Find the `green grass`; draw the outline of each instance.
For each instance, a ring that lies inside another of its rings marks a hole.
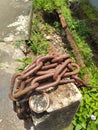
[[[31,48],[35,55],[46,55],[48,52],[49,43],[44,36],[44,31],[47,29],[41,24],[40,26],[40,23],[43,23],[42,19],[39,19],[42,17],[36,16],[33,18],[32,31],[32,39]]]

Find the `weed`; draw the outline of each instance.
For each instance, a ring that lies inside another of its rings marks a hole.
[[[31,63],[34,58],[34,56],[33,56],[29,58],[24,57],[26,58],[19,59],[15,60],[18,62],[23,63],[21,67],[18,68],[19,71],[23,71],[22,70],[26,68],[24,67],[26,67]]]
[[[63,0],[33,0],[34,8],[36,10],[42,10],[50,12],[56,9],[61,8],[61,6],[65,4],[65,1]]]

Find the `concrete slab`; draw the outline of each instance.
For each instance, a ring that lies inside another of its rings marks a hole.
[[[29,130],[30,125],[29,125],[25,122],[21,120],[18,119],[15,112],[14,112],[12,107],[12,103],[9,98],[8,96],[10,83],[11,78],[13,74],[19,66],[20,64],[16,62],[16,59],[20,59],[25,56],[23,54],[19,49],[15,49],[13,45],[4,43],[0,43],[0,130],[27,130],[27,129]]]
[[[10,41],[25,40],[29,39],[30,31],[30,24],[32,13],[32,1],[30,0],[0,0],[0,41]]]

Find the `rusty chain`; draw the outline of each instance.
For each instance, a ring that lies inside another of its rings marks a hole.
[[[80,69],[80,67],[70,59],[70,55],[68,54],[61,54],[63,55],[55,54],[50,54],[52,55],[40,56],[36,57],[34,61],[28,66],[20,73],[14,74],[11,80],[10,92],[9,96],[10,98],[13,102],[14,111],[18,114],[20,119],[22,115],[23,118],[25,118],[24,112],[26,113],[30,113],[30,110],[31,106],[27,104],[29,104],[32,98],[31,98],[34,93],[44,94],[44,96],[48,97],[47,95],[47,91],[61,84],[73,83],[76,84],[77,87],[79,87],[82,85],[87,85],[76,75],[79,73]],[[44,110],[41,110],[41,112],[45,111],[48,108],[49,104],[49,100],[47,97],[46,101],[48,105],[46,106]],[[35,110],[36,113],[41,113],[39,112],[38,112]]]

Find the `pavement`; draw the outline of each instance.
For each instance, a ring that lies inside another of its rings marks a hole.
[[[32,0],[0,0],[0,41],[18,41],[25,40],[29,39],[30,35],[30,26],[32,11]]]
[[[32,126],[26,122],[19,120],[16,114],[13,110],[12,106],[12,102],[9,98],[9,91],[11,78],[12,76],[17,70],[21,64],[21,63],[16,62],[17,59],[21,59],[25,56],[24,55],[21,50],[15,47],[16,40],[17,41],[24,41],[29,39],[30,33],[31,24],[32,14],[32,0],[0,0],[0,130],[30,130],[34,128],[29,128]]]
[[[20,65],[20,63],[16,62],[16,59],[20,59],[24,57],[24,55],[19,49],[15,48],[14,49],[14,45],[6,43],[0,43],[0,130],[25,130],[24,126],[24,122],[18,119],[16,115],[17,114],[13,112],[12,104],[11,100],[10,100],[8,95],[9,91],[11,78],[12,76]]]

